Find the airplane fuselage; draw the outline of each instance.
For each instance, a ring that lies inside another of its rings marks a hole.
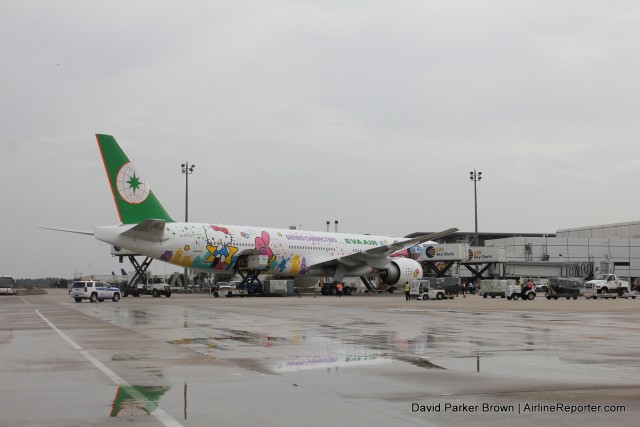
[[[197,223],[167,222],[164,230],[155,241],[122,234],[133,225],[96,227],[94,233],[96,239],[100,240],[125,249],[179,266],[208,271],[234,271],[239,258],[244,255],[253,254],[268,256],[268,272],[272,274],[322,276],[327,274],[321,269],[313,269],[313,265],[407,239],[393,237],[282,229]],[[369,266],[359,271],[353,271],[352,274],[366,274],[376,272]]]

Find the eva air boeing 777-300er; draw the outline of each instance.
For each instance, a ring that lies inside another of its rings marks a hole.
[[[239,271],[252,271],[256,278],[262,273],[271,275],[305,278],[333,277],[337,282],[346,277],[358,277],[379,276],[387,286],[393,286],[422,277],[423,270],[420,263],[411,258],[395,256],[399,252],[456,232],[456,228],[414,238],[406,238],[256,227],[175,221],[167,212],[147,183],[112,136],[97,134],[97,140],[121,223],[113,226],[96,226],[93,232],[78,232],[91,235],[96,239],[147,257],[187,268],[215,273],[229,273]]]

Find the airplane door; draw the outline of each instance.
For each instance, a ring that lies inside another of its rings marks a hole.
[[[202,252],[204,247],[204,238],[201,236],[196,235],[195,237],[194,235],[195,240],[193,244],[193,248],[194,252]]]

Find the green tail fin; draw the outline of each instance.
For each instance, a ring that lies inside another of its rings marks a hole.
[[[96,134],[97,139],[116,206],[122,223],[127,224],[138,223],[146,219],[157,219],[174,222],[145,181],[141,177],[136,169],[113,137],[109,135]]]

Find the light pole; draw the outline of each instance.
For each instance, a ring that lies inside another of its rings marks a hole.
[[[482,179],[482,172],[474,170],[470,174],[470,179],[474,181],[474,198],[475,220],[475,245],[479,247],[478,228],[478,224],[477,201],[477,182]]]
[[[191,164],[190,166],[188,162],[184,162],[186,163],[181,164],[182,169],[182,173],[185,174],[185,223],[188,222],[188,176],[193,173],[195,165]],[[188,269],[186,266],[184,269],[184,280],[183,284],[185,289],[187,288],[188,284]]]
[[[182,173],[185,174],[185,181],[186,185],[185,190],[185,222],[188,222],[188,176],[194,172],[195,165],[191,164],[190,166],[188,162],[181,165],[182,169]]]

